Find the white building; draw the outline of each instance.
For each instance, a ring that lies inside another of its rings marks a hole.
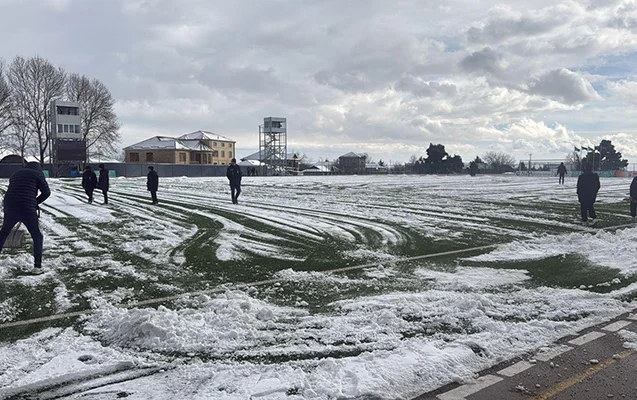
[[[57,100],[51,101],[51,130],[53,139],[74,140],[82,140],[81,125],[80,105],[77,103]]]

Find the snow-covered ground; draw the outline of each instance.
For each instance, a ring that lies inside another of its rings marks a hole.
[[[603,179],[599,200],[600,227],[592,229],[579,225],[573,178],[561,187],[554,178],[405,176],[245,178],[239,206],[231,205],[225,178],[162,178],[158,206],[151,206],[144,179],[113,179],[109,206],[87,205],[78,181],[50,180],[53,196],[44,204],[41,224],[45,233],[45,265],[51,272],[36,277],[23,274],[33,260],[26,250],[2,252],[0,265],[0,399],[30,393],[38,397],[110,399],[125,395],[132,399],[303,399],[358,398],[407,399],[450,382],[471,380],[475,373],[496,363],[551,344],[554,340],[634,308],[631,303],[637,288],[637,228],[613,228],[628,223],[628,179]],[[9,327],[3,324],[90,309],[83,317]],[[432,258],[421,257],[429,254],[487,246],[495,247]]]

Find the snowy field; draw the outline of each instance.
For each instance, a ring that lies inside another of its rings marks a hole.
[[[603,179],[598,205],[599,227],[581,227],[573,177],[560,187],[556,178],[515,177],[364,176],[356,177],[245,177],[239,206],[232,205],[226,178],[161,179],[158,206],[151,206],[144,179],[113,179],[109,207],[87,204],[78,180],[50,180],[53,195],[42,208],[41,225],[45,234],[44,276],[26,275],[32,264],[30,247],[0,254],[0,398],[174,399],[409,399],[448,383],[470,381],[476,372],[502,361],[550,345],[554,340],[632,309],[637,290],[637,228],[617,227],[629,223],[628,179]],[[82,315],[39,322],[32,319],[75,312]],[[432,257],[421,256],[454,251],[458,252]],[[0,182],[0,192],[6,190],[7,180]]]

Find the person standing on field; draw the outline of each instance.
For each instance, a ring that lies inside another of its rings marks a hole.
[[[33,274],[42,274],[43,236],[39,227],[39,204],[43,203],[51,194],[40,165],[38,162],[28,162],[26,166],[12,175],[9,181],[9,185],[4,197],[3,205],[4,213],[3,225],[0,231],[0,252],[16,223],[22,222],[32,237],[33,241],[34,268]]]
[[[564,184],[565,176],[567,174],[567,170],[563,162],[562,162],[558,168],[557,171],[558,176],[559,174],[559,184]]]
[[[584,172],[579,176],[577,184],[577,193],[581,208],[581,217],[583,223],[587,223],[589,215],[592,219],[590,225],[594,225],[597,221],[596,220],[597,216],[594,207],[595,200],[601,185],[598,174],[594,173],[592,170],[592,165],[588,162],[584,167]]]
[[[91,167],[92,166],[87,165],[82,175],[82,185],[88,197],[88,203],[92,205],[93,199],[93,192],[97,185],[97,178]]]
[[[237,159],[233,158],[230,165],[227,170],[227,177],[229,181],[231,192],[232,204],[238,204],[238,198],[241,192],[241,183],[242,175],[240,167],[236,164],[236,160]]]
[[[147,190],[151,192],[152,204],[158,204],[157,193],[158,189],[159,181],[158,175],[153,166],[148,166],[147,185]]]
[[[99,165],[99,172],[100,170],[99,177],[97,187],[98,189],[102,190],[104,199],[104,205],[108,205],[108,201],[109,179],[109,171],[106,169],[103,163]]]

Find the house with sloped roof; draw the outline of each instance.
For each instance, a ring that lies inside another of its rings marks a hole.
[[[338,166],[342,174],[365,174],[366,170],[366,160],[367,156],[365,154],[350,152],[339,157]]]
[[[236,142],[226,137],[207,131],[196,131],[178,137],[156,136],[124,148],[126,163],[153,163],[188,164],[229,165],[231,159],[236,156],[235,152]]]

